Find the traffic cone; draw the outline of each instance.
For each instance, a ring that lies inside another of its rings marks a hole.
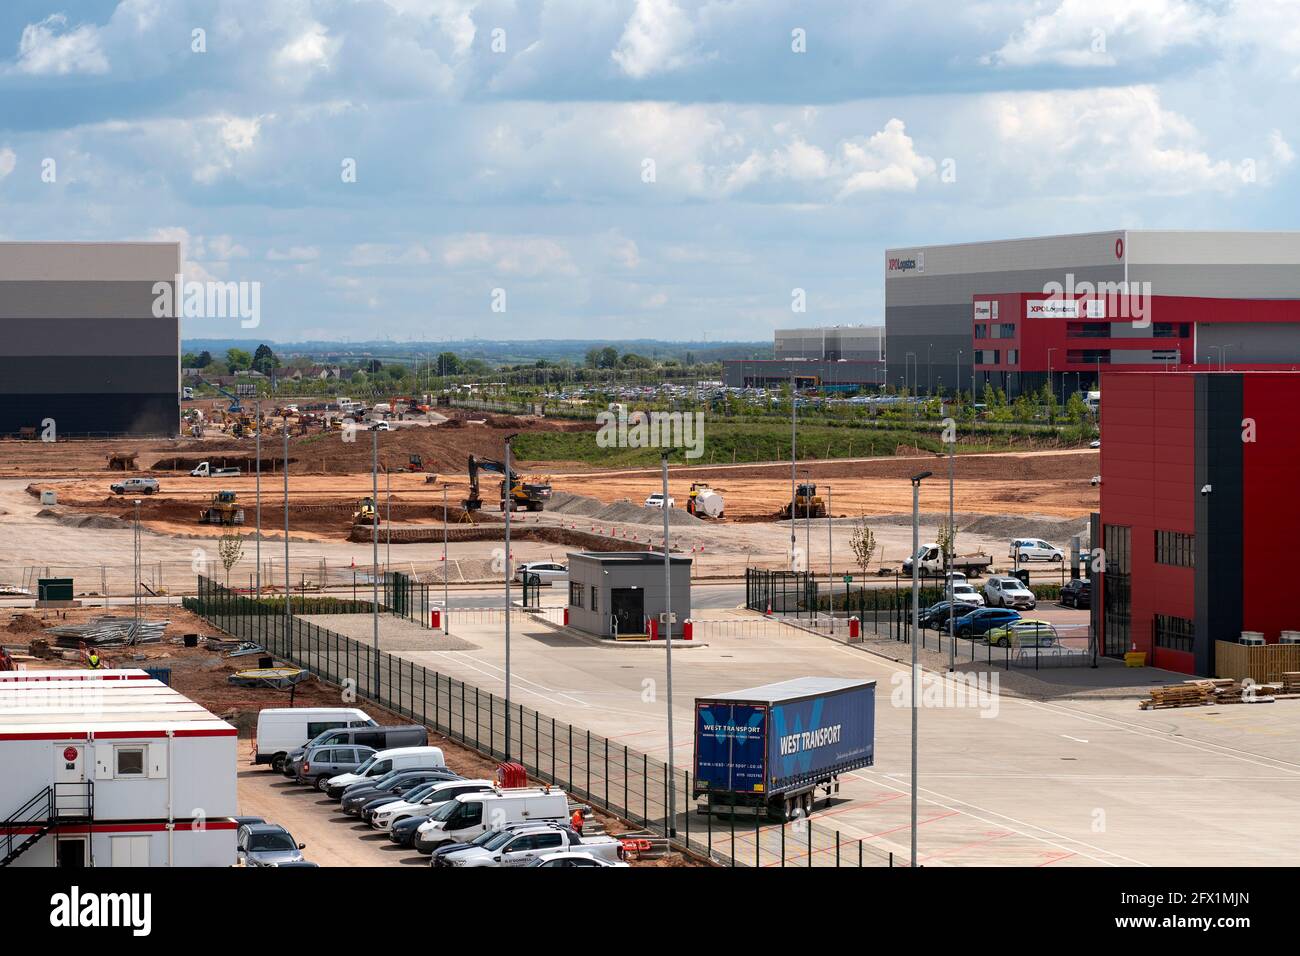
[[[765,612],[765,616],[770,617],[772,616],[772,610],[771,605],[769,599]]]

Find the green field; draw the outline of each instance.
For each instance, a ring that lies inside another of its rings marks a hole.
[[[916,448],[937,453],[945,449],[938,426],[915,428],[875,425],[800,425],[798,432],[798,459],[805,460],[890,456]],[[608,467],[637,467],[657,464],[661,455],[658,448],[599,447],[595,430],[579,432],[537,432],[520,434],[512,443],[517,459],[534,462],[577,461]],[[717,422],[704,421],[703,455],[686,461],[692,464],[729,464],[789,460],[791,435],[788,424]],[[958,453],[1079,447],[1080,441],[1071,441],[1048,429],[978,428],[967,426],[958,428]]]

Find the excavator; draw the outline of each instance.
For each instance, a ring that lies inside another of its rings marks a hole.
[[[508,507],[506,489],[506,466],[500,461],[470,455],[468,460],[469,496],[461,502],[466,511],[476,511],[482,509],[483,501],[479,492],[479,471],[488,471],[504,475],[500,485],[501,510],[540,512],[544,510],[545,502],[551,498],[552,488],[548,481],[536,482],[526,481],[511,469],[509,476],[510,495]]]
[[[799,483],[795,489],[794,513],[797,518],[816,518],[825,517],[827,513],[824,501],[817,493],[816,485],[812,483]],[[779,515],[781,520],[789,520],[791,516],[791,503],[787,502],[783,507]]]
[[[244,521],[244,511],[237,503],[237,494],[233,491],[220,491],[212,495],[210,505],[202,510],[200,516],[200,523],[220,525],[242,525]]]

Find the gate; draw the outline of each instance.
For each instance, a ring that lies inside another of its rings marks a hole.
[[[746,608],[766,613],[769,609],[774,613],[796,613],[813,612],[818,606],[818,586],[813,573],[805,571],[792,571],[746,568]]]

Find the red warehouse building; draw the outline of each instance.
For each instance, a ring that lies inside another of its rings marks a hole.
[[[1106,371],[1143,371],[1181,369],[1251,368],[1294,369],[1300,366],[1300,299],[1229,299],[1181,296],[1097,295],[1050,296],[1040,292],[976,295],[972,303],[972,386],[977,394],[986,382],[1013,395],[1040,389],[1049,377],[1058,395],[1096,389],[1100,374]]]
[[[1276,586],[1277,562],[1300,536],[1300,509],[1292,493],[1300,464],[1300,430],[1295,423],[1295,410],[1300,407],[1300,373],[1280,371],[1214,372],[1103,372],[1100,527],[1093,537],[1105,549],[1104,573],[1094,575],[1093,615],[1101,650],[1114,657],[1131,650],[1146,652],[1151,664],[1183,673],[1214,676],[1214,641],[1236,641],[1244,630],[1262,632],[1269,643],[1278,642],[1282,631],[1300,630],[1300,610],[1287,589]]]

